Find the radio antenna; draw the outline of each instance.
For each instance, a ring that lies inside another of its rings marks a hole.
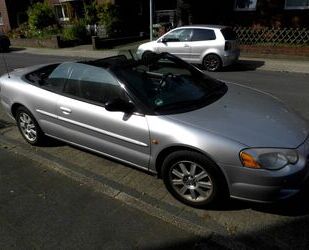
[[[8,78],[10,78],[10,75],[8,65],[5,58],[3,52],[2,54],[2,58],[7,72]]]

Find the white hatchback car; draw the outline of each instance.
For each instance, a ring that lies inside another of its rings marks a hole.
[[[194,26],[185,26],[174,29],[165,34],[155,41],[148,42],[143,44],[138,47],[137,54],[140,58],[144,57],[151,52],[159,53],[164,52],[168,52],[190,63],[197,64],[201,64],[209,71],[216,71],[223,67],[227,66],[238,60],[240,52],[236,34],[230,27],[215,25],[196,25]]]

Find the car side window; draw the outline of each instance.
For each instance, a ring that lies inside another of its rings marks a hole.
[[[119,84],[109,72],[105,69],[85,64],[77,63],[72,63],[69,76],[64,88],[64,93],[68,94],[72,96],[86,100],[92,102],[98,103],[104,105],[108,101],[115,99],[120,98],[122,91]]]
[[[62,92],[64,85],[69,75],[69,63],[64,63],[59,65],[52,71],[44,82],[43,86],[42,84],[41,86],[49,90],[56,92]]]
[[[180,29],[171,32],[165,36],[164,35],[164,39],[170,42],[179,42],[190,41],[192,36],[192,29]]]
[[[193,33],[192,41],[200,41],[215,40],[216,38],[215,32],[213,30],[205,29],[195,29],[194,28]]]

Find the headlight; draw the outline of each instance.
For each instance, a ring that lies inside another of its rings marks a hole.
[[[272,170],[277,170],[282,168],[290,164],[296,164],[298,160],[298,155],[296,151],[291,149],[284,149],[264,148],[249,148],[251,149],[246,149],[240,152],[240,158],[243,166],[250,168],[260,168]]]

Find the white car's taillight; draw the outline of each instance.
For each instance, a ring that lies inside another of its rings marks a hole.
[[[233,49],[232,48],[232,43],[228,41],[226,41],[225,44],[225,48],[224,49],[225,51]]]

